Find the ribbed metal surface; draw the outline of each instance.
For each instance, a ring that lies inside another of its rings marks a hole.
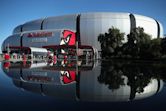
[[[15,27],[13,31],[13,34],[21,33],[22,29],[22,25],[18,25],[20,26]]]
[[[144,28],[144,32],[152,36],[152,38],[157,38],[158,34],[158,29],[157,24],[155,20],[151,18],[139,15],[134,14],[134,15],[136,19],[136,27],[143,27]]]
[[[158,21],[160,28],[160,37],[163,38],[164,36],[164,30],[162,24]]]
[[[100,42],[99,44],[97,37],[98,39],[99,34],[107,32],[109,28],[114,27],[120,29],[121,32],[126,32],[124,33],[129,34],[130,32],[130,20],[129,13],[84,13],[86,14],[81,14],[80,23],[80,29],[81,43],[83,44],[90,45],[100,50]],[[125,41],[127,40],[126,38]]]
[[[60,39],[62,31],[63,30],[54,30],[56,31],[49,30],[46,30],[42,31],[34,31],[39,33],[40,32],[52,32],[52,36],[46,37],[28,37],[28,35],[29,33],[33,33],[35,32],[28,32],[23,34],[23,40],[22,42],[23,46],[28,47],[38,47],[42,48],[42,46],[55,45],[59,45],[60,43],[61,37]]]
[[[29,33],[25,31],[43,30],[43,31],[52,29],[51,30],[57,30],[57,29],[68,29],[68,30],[72,30],[76,32],[78,32],[77,35],[78,36],[78,33],[79,33],[79,35],[80,37],[78,37],[81,42],[82,45],[89,45],[97,49],[97,50],[101,50],[100,44],[97,39],[99,35],[99,34],[107,32],[109,28],[114,27],[120,29],[120,31],[125,33],[125,40],[124,41],[127,41],[127,34],[129,34],[131,30],[131,26],[143,27],[145,32],[152,36],[152,38],[157,38],[158,35],[160,35],[160,37],[163,37],[163,27],[161,23],[157,21],[157,22],[154,19],[144,16],[132,14],[133,16],[132,16],[133,20],[131,20],[131,15],[130,13],[111,13],[111,12],[103,12],[103,13],[81,13],[79,19],[78,19],[78,14],[66,15],[65,16],[49,17],[44,19],[38,19],[38,20],[31,21],[24,24],[16,27],[14,30],[13,33],[20,33],[21,31],[24,31],[22,33]],[[42,43],[32,43],[32,38],[28,38],[26,37],[26,34],[24,34],[24,37],[23,37],[23,45],[29,47],[42,47],[43,45],[46,46],[46,45],[55,45],[60,43],[60,38],[56,31],[55,36],[51,37],[47,41]],[[8,38],[5,40],[5,44],[8,44],[8,43],[12,45],[12,41],[14,39],[18,44],[20,40],[18,40],[19,38]],[[133,20],[135,21],[135,25],[132,24]],[[4,46],[4,45],[2,47]]]
[[[64,16],[52,17],[46,18],[43,23],[43,30],[46,29],[65,29],[76,30],[76,23],[77,15],[76,14],[74,15],[68,15]]]
[[[39,19],[37,20],[31,21],[24,24],[23,23],[22,31],[27,31],[38,30],[42,29],[41,28],[42,21],[45,19]]]
[[[8,47],[15,46],[20,46],[20,37],[21,39],[20,34],[15,34],[10,36],[3,42],[2,47],[2,52],[6,47],[10,46]]]

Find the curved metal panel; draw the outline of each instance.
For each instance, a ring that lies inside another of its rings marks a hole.
[[[3,42],[2,49],[3,50],[5,50],[9,45],[9,47],[16,46],[20,47],[20,38],[21,38],[20,34],[15,34],[10,36]],[[13,40],[14,40],[14,41],[13,42]]]
[[[22,31],[26,31],[39,30],[41,29],[41,25],[44,19],[40,19],[32,21],[31,21],[24,24],[23,23]]]
[[[13,31],[13,34],[21,33],[22,31],[22,25],[18,25],[20,26],[15,27]]]
[[[120,29],[121,32],[125,33],[125,38],[124,42],[128,41],[127,40],[127,34],[129,34],[132,27],[132,26],[131,22],[135,20],[136,26],[137,27],[143,27],[145,32],[152,36],[152,38],[156,38],[158,36],[163,37],[163,27],[160,23],[156,24],[156,22],[154,19],[144,16],[134,14],[133,17],[136,19],[131,20],[131,17],[132,18],[130,13],[114,13],[106,12],[100,13],[83,13],[79,15],[77,14],[62,16],[55,17],[51,17],[44,19],[40,19],[28,22],[23,25],[20,25],[16,27],[13,31],[14,34],[24,31],[23,42],[23,46],[30,47],[42,47],[43,45],[47,46],[48,45],[55,45],[60,44],[60,31],[53,31],[54,35],[53,37],[36,37],[38,38],[42,38],[39,43],[37,39],[27,37],[27,34],[35,30],[35,32],[42,31],[49,30],[66,29],[71,30],[76,32],[77,29],[78,33],[77,31],[77,37],[80,36],[80,38],[79,39],[82,45],[87,45],[92,46],[100,51],[101,50],[100,45],[97,38],[98,38],[99,34],[107,32],[109,28],[114,27]],[[5,47],[8,43],[12,45],[13,44],[12,42],[13,38],[9,38],[4,41],[7,41],[3,43],[2,47]],[[14,38],[19,45],[20,45],[20,38],[18,37],[19,38]],[[160,32],[158,32],[158,29],[160,29]]]
[[[134,15],[136,19],[136,27],[143,27],[144,28],[144,32],[152,36],[152,38],[157,38],[158,34],[158,28],[155,20],[151,18],[144,16],[134,14]]]
[[[24,33],[23,36],[23,40],[22,42],[23,46],[28,47],[37,47],[42,48],[43,46],[54,45],[59,45],[60,43],[61,36],[62,30],[50,31],[52,30],[39,30],[41,31],[30,32]],[[51,35],[47,36],[40,36],[42,37],[38,36],[35,36],[35,35],[32,37],[31,38],[30,34],[38,34],[41,33],[39,34],[46,33],[51,33]]]
[[[163,25],[158,21],[160,29],[160,38],[163,38],[164,36],[164,32]]]
[[[74,15],[68,15],[64,16],[52,17],[46,18],[43,23],[43,30],[46,29],[65,29],[76,30],[76,23],[77,15],[76,14]]]
[[[81,41],[82,45],[89,45],[94,47],[98,49],[99,50],[101,50],[100,45],[97,38],[98,38],[99,34],[107,32],[109,28],[114,27],[120,29],[120,31],[125,33],[125,40],[123,41],[127,41],[127,39],[126,35],[130,33],[130,20],[129,13],[84,13],[86,14],[81,14],[80,25],[80,31]]]

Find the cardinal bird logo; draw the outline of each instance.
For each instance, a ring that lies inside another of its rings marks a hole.
[[[68,30],[64,30],[62,33],[63,37],[61,39],[60,45],[75,45],[76,43],[76,36],[75,32]]]
[[[74,71],[61,71],[61,80],[63,84],[67,84],[72,83],[76,81],[76,72]]]
[[[71,46],[76,44],[76,33],[72,31],[68,30],[64,30],[62,33],[63,37],[62,35],[60,45],[62,45]],[[64,54],[68,54],[69,49],[67,48],[63,48],[65,49],[61,49],[61,53]]]

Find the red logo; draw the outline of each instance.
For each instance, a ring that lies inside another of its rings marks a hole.
[[[63,83],[63,84],[67,84],[72,83],[75,81],[76,81],[76,72],[74,71],[61,71],[61,79]]]
[[[60,45],[75,45],[76,43],[76,36],[75,32],[73,32],[69,30],[65,30],[62,32],[63,36],[61,39]]]

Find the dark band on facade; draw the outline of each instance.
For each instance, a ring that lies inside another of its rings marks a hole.
[[[156,94],[160,91],[161,86],[160,83],[161,85],[160,79],[157,79],[158,85],[157,89]]]
[[[130,32],[134,29],[136,28],[136,20],[134,15],[132,14],[128,15],[130,16]]]
[[[80,13],[77,17],[76,22],[76,41],[78,41],[78,45],[81,45],[80,34],[80,15],[81,17]]]
[[[41,93],[45,94],[44,93],[43,84],[40,84],[40,89]]]
[[[80,73],[78,71],[78,74],[76,76],[76,95],[77,99],[80,99]]]
[[[41,23],[41,25],[40,29],[43,30],[43,24],[45,19],[43,19]]]
[[[23,45],[22,44],[23,38],[23,34],[21,34],[20,43],[21,48]],[[23,32],[23,25],[21,25],[21,27],[20,31]]]
[[[157,33],[157,38],[160,38],[160,26],[157,20],[155,20],[157,24],[157,30],[158,28]]]

